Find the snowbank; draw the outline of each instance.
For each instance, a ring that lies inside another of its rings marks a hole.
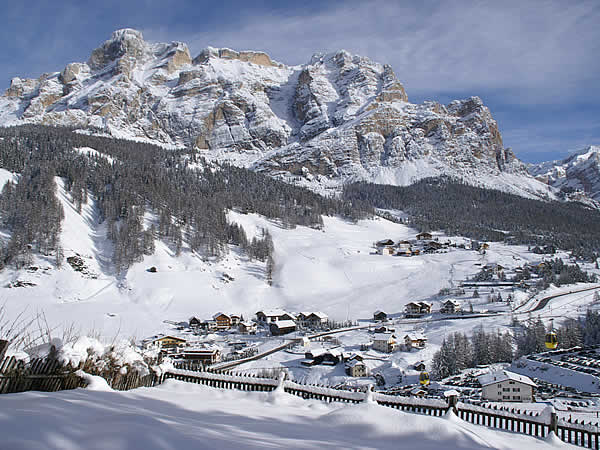
[[[48,450],[97,450],[111,448],[142,448],[146,450],[196,448],[240,449],[249,448],[356,449],[360,448],[428,450],[493,448],[498,449],[526,448],[530,450],[553,448],[556,443],[517,434],[497,431],[463,422],[455,418],[435,417],[407,413],[369,403],[354,405],[306,401],[289,395],[289,399],[274,404],[269,400],[271,393],[244,392],[229,390],[219,390],[168,379],[160,388],[143,388],[128,392],[87,390],[83,389],[56,393],[31,392],[3,396],[0,414],[0,431],[3,448],[18,450],[41,448]],[[558,444],[565,448],[576,448],[565,444]]]

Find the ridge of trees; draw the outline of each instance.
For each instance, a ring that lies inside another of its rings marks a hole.
[[[443,177],[424,179],[409,186],[381,185],[361,182],[345,185],[342,197],[345,201],[366,203],[376,208],[402,210],[411,216],[411,225],[422,231],[442,230],[451,235],[459,235],[483,241],[503,241],[509,243],[570,250],[577,257],[593,261],[600,254],[600,211],[588,207],[583,204],[572,202],[545,201],[526,198],[492,189],[471,186],[459,180]]]

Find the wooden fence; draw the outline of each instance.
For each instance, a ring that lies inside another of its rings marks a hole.
[[[24,392],[33,390],[37,391],[52,392],[77,388],[86,386],[86,382],[76,372],[85,366],[85,361],[75,367],[70,365],[64,366],[57,359],[34,359],[27,362],[9,356],[0,360],[0,394]],[[140,387],[151,387],[161,383],[163,378],[152,372],[145,374],[141,374],[135,370],[128,370],[125,374],[116,369],[98,374],[107,380],[112,389],[119,390],[127,390]]]
[[[12,357],[7,357],[0,361],[0,394],[22,392],[31,390],[51,392],[69,389],[73,389],[86,386],[84,381],[72,371],[66,370],[57,360],[35,359],[27,363]]]

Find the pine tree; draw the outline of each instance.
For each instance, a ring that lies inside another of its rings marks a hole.
[[[269,255],[267,259],[266,266],[266,277],[268,285],[271,286],[273,285],[273,277],[274,265],[274,261],[271,255]]]

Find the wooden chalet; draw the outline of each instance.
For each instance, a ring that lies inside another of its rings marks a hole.
[[[255,334],[257,330],[257,325],[255,322],[245,321],[244,322],[240,322],[238,325],[238,329],[240,333],[249,334]]]
[[[427,253],[433,253],[442,249],[444,245],[440,243],[435,241],[430,241],[425,245],[424,250]]]
[[[317,350],[312,350],[305,353],[305,359],[300,363],[307,366],[320,365],[336,365],[339,363],[344,361],[344,353],[337,349],[332,349],[328,350],[322,349],[315,349]]]
[[[440,311],[443,314],[456,314],[461,312],[461,305],[458,301],[453,299],[449,299],[444,302]]]
[[[414,364],[413,365],[413,369],[417,371],[422,372],[426,370],[426,365],[423,361],[419,361]]]
[[[154,347],[160,350],[175,350],[182,347],[186,345],[187,341],[186,339],[176,337],[168,335],[158,335],[143,341],[143,347],[147,349]]]
[[[276,322],[271,322],[269,326],[271,334],[275,336],[284,335],[296,331],[296,323],[292,320],[281,320]]]
[[[416,239],[419,240],[429,240],[433,239],[433,237],[431,233],[426,232],[422,232],[422,233],[417,234]]]
[[[323,328],[328,323],[329,317],[324,313],[320,311],[308,312],[304,312],[298,313],[296,323],[302,327],[310,328],[315,329]]]
[[[294,321],[296,318],[291,314],[283,310],[279,309],[274,309],[270,310],[262,310],[256,313],[256,316],[259,323],[267,324],[282,321],[287,321],[289,320]]]
[[[217,322],[213,320],[208,320],[201,322],[196,329],[202,330],[207,332],[211,332],[219,330],[218,329]]]
[[[197,363],[201,363],[206,365],[215,363],[220,361],[221,357],[221,353],[219,349],[215,348],[189,348],[179,354],[179,359],[183,359],[183,360]]]
[[[194,316],[193,316],[189,319],[188,323],[190,328],[198,328],[202,322],[201,320]]]
[[[305,317],[304,323],[306,327],[314,329],[318,329],[322,328],[326,325],[328,321],[328,317],[325,313],[318,311],[315,312],[310,312],[306,318]]]
[[[382,326],[377,327],[372,330],[376,333],[386,333],[391,332],[391,333],[395,332],[395,329],[393,328],[387,327],[382,325]]]
[[[378,310],[374,312],[374,321],[386,321],[388,316],[387,315],[384,311]]]
[[[412,244],[408,241],[402,241],[398,243],[397,248],[397,255],[402,256],[412,256],[413,253],[412,248]]]
[[[432,308],[432,303],[422,301],[420,302],[412,302],[408,303],[405,307],[405,317],[410,318],[417,318],[427,314],[431,314]]]
[[[213,316],[213,320],[216,322],[218,331],[219,330],[227,330],[231,328],[232,324],[231,316],[227,314],[220,312],[219,312],[214,315]]]
[[[394,241],[390,239],[386,239],[376,242],[376,247],[394,246]]]

